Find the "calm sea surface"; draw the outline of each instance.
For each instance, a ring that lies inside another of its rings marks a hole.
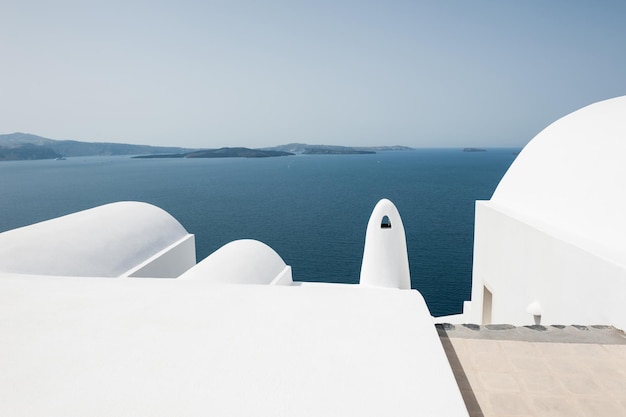
[[[196,235],[197,253],[199,260],[234,239],[253,238],[268,244],[291,266],[295,280],[357,283],[359,275],[366,225],[372,210],[379,199],[388,198],[394,202],[400,212],[406,231],[413,288],[420,290],[434,315],[458,313],[470,295],[474,209],[475,199],[488,199],[515,157],[512,149],[491,149],[487,152],[468,153],[455,149],[430,149],[404,152],[387,152],[370,155],[299,156],[262,159],[132,159],[128,157],[69,158],[65,161],[25,161],[0,163],[0,232],[106,203],[124,200],[145,201],[161,207],[177,218],[188,231]]]

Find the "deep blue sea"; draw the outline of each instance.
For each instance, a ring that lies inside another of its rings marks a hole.
[[[490,149],[486,152],[463,152],[458,149],[422,149],[402,152],[382,152],[372,155],[300,155],[288,157],[253,159],[132,159],[128,157],[104,157],[70,158],[63,160],[0,162],[0,232],[110,202],[129,200],[149,202],[169,211],[196,239],[198,261],[226,243],[236,239],[253,238],[268,244],[292,267],[295,280],[357,283],[359,276],[366,226],[372,210],[379,199],[388,198],[394,202],[402,217],[406,232],[412,283],[424,296],[433,315],[457,314],[470,296],[474,213],[474,200],[490,198],[498,183],[514,159],[513,149]]]

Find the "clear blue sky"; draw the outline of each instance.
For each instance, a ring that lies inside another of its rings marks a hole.
[[[0,133],[25,132],[53,138],[199,147],[240,146],[258,147],[294,142],[353,145],[407,145],[419,147],[492,146],[522,146],[553,120],[593,102],[626,94],[626,2],[622,1],[266,1],[55,1],[12,0],[0,2]]]

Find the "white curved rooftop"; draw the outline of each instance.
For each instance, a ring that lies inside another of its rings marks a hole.
[[[47,221],[5,232],[0,234],[0,272],[41,275],[117,277],[136,267],[147,260],[190,235],[178,221],[164,210],[150,204],[139,202],[118,202],[97,207]]]
[[[522,151],[499,184],[492,198],[492,202],[530,220],[536,220],[538,224],[555,229],[591,244],[619,263],[626,264],[626,196],[623,191],[626,181],[626,95],[590,105],[559,119],[537,135]]]
[[[248,284],[266,285],[283,283],[288,285],[292,283],[291,269],[273,249],[260,241],[249,239],[242,239],[228,243],[188,270],[178,278],[182,280],[191,279],[215,283]]]

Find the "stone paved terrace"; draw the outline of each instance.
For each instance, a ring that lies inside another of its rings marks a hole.
[[[456,325],[445,324],[436,326],[471,417],[511,416],[616,417],[626,417],[626,337],[622,331],[609,326],[539,326],[517,327],[506,325]]]

